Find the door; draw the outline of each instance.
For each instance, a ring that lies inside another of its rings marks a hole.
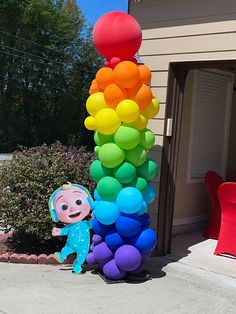
[[[189,230],[191,223],[193,228],[199,228],[204,226],[204,222],[208,221],[209,207],[209,198],[204,183],[204,176],[207,171],[215,171],[226,180],[230,118],[232,100],[233,80],[233,73],[229,71],[222,71],[210,69],[202,70],[190,70],[185,83],[181,128],[180,141],[175,194],[173,224],[174,228],[173,233]]]
[[[225,60],[219,61],[216,60],[212,61],[194,61],[188,62],[170,63],[169,69],[167,95],[166,108],[165,127],[164,132],[165,132],[163,144],[162,156],[162,160],[160,180],[159,208],[158,221],[158,247],[157,251],[158,255],[165,255],[170,253],[171,245],[172,230],[174,209],[177,178],[177,171],[179,159],[179,153],[181,133],[184,89],[185,82],[188,72],[192,69],[217,69],[225,71],[231,71],[236,68],[236,60]],[[167,123],[168,119],[172,119],[172,134],[167,136]]]

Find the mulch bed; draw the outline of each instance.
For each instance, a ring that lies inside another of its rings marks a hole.
[[[49,253],[49,248],[45,247],[45,251],[43,254],[43,248],[34,244],[33,246],[33,241],[29,241],[29,239],[24,239],[26,240],[20,243],[26,243],[23,245],[19,245],[19,237],[10,232],[5,234],[0,234],[0,262],[20,263],[27,264],[47,264],[54,265],[58,264],[58,263],[52,254]],[[68,257],[68,259],[63,264],[72,264],[75,259],[75,255],[73,254]]]

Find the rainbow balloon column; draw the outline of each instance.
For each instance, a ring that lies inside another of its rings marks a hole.
[[[155,190],[149,182],[157,175],[158,169],[156,162],[147,156],[147,152],[154,144],[154,134],[147,127],[148,119],[153,118],[159,112],[159,104],[148,85],[151,79],[151,73],[148,67],[144,65],[138,65],[134,55],[141,45],[142,37],[140,26],[134,18],[127,14],[120,12],[112,12],[101,17],[94,28],[94,42],[97,49],[106,59],[105,66],[98,71],[90,89],[90,96],[87,101],[86,106],[89,115],[85,121],[86,128],[95,131],[94,138],[96,144],[95,151],[98,158],[91,164],[90,175],[97,183],[97,187],[94,193],[95,201],[93,230],[95,234],[87,262],[91,264],[98,264],[107,278],[115,280],[124,278],[128,274],[137,274],[143,272],[143,263],[150,255],[156,244],[156,234],[150,227],[150,218],[147,212],[147,206],[155,199]]]

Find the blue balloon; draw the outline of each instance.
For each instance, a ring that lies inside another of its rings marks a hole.
[[[107,245],[111,250],[116,251],[118,248],[126,243],[125,239],[119,234],[115,228],[109,231],[105,237],[105,241]]]
[[[148,209],[147,204],[144,200],[143,203],[142,207],[137,213],[138,215],[142,215],[147,212]]]
[[[96,234],[101,235],[99,236],[104,236],[108,231],[110,228],[110,226],[105,225],[101,223],[95,218],[94,218],[92,222],[92,226],[93,230],[95,233]]]
[[[121,214],[118,218],[116,222],[116,228],[117,230],[122,236],[127,237],[132,237],[139,233],[141,231],[142,225],[141,221],[138,215],[134,214],[133,215]]]
[[[155,247],[157,243],[157,236],[155,232],[150,228],[146,228],[139,234],[133,238],[132,237],[131,243],[142,253],[148,253],[152,251]]]
[[[126,187],[121,190],[118,195],[116,201],[118,208],[121,212],[128,214],[132,214],[136,213],[141,209],[143,204],[143,200],[142,193],[137,189],[133,187]]]
[[[100,201],[101,199],[101,197],[98,192],[96,188],[94,192],[94,197],[95,201]]]
[[[96,217],[99,222],[105,225],[111,225],[116,222],[117,219],[120,213],[118,208],[116,204],[111,202],[105,201],[97,201],[96,204],[95,208],[93,211],[94,216]]]
[[[148,227],[150,225],[151,221],[151,220],[150,216],[146,213],[140,216],[140,217],[143,227]]]
[[[146,191],[143,195],[143,196],[144,201],[148,202],[146,203],[149,204],[154,201],[154,200],[156,196],[156,192],[154,188],[151,184],[148,184],[147,190]]]

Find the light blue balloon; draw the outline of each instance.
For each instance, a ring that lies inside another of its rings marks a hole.
[[[147,213],[148,207],[147,208],[147,204],[144,200],[143,203],[142,207],[137,213],[139,216],[145,214],[143,213]]]
[[[133,187],[126,187],[121,190],[118,195],[116,201],[118,208],[121,212],[128,214],[132,214],[136,213],[140,210],[141,210],[143,203],[143,197],[141,192],[137,189]]]
[[[147,190],[146,191],[143,195],[143,196],[144,201],[148,202],[146,203],[149,204],[154,201],[154,200],[156,196],[156,192],[153,186],[154,185],[148,184]]]
[[[93,214],[99,222],[105,225],[111,225],[116,222],[117,219],[120,213],[120,212],[116,204],[112,202],[104,201],[97,201],[96,204]]]
[[[94,198],[96,201],[100,201],[101,199],[101,197],[98,192],[97,189],[95,189],[94,194]]]

